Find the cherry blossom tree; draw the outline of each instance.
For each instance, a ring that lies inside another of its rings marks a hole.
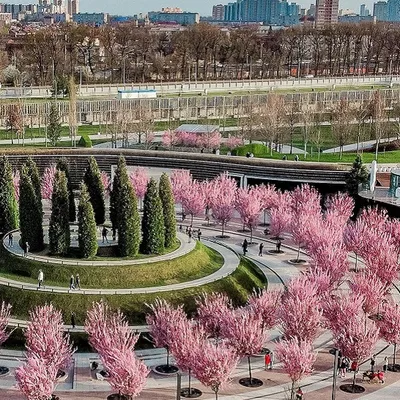
[[[234,211],[237,187],[235,180],[231,178],[230,179],[226,173],[221,175],[212,181],[212,184],[210,194],[212,213],[213,218],[221,224],[222,229],[221,236],[224,237],[224,232],[227,225],[233,216]]]
[[[264,225],[266,225],[266,213],[274,207],[278,207],[280,205],[280,201],[283,194],[277,191],[274,185],[265,185],[263,184],[258,186],[254,187],[254,189],[257,193],[260,199],[262,205],[262,209],[264,214]]]
[[[184,397],[189,397],[201,395],[201,392],[197,389],[192,388],[191,383],[192,369],[194,368],[199,350],[207,338],[206,333],[202,327],[193,320],[182,319],[177,322],[180,324],[176,332],[176,335],[172,338],[171,347],[171,352],[175,359],[177,364],[182,371],[188,371],[188,388],[181,391]]]
[[[263,320],[261,315],[254,312],[254,310],[250,308],[242,308],[236,310],[227,317],[225,323],[222,327],[222,335],[235,350],[237,354],[240,358],[247,357],[249,372],[249,378],[240,379],[240,383],[245,386],[254,387],[262,386],[262,381],[252,378],[251,361],[251,357],[260,353],[267,338],[267,332],[263,329]]]
[[[105,193],[105,197],[109,197],[111,191],[112,185],[110,177],[105,171],[101,171],[101,175],[100,173],[102,183],[104,188]]]
[[[24,364],[16,369],[15,374],[18,389],[25,396],[27,400],[50,400],[55,388],[57,373],[57,368],[53,365],[48,365],[44,360],[34,356],[30,356]]]
[[[371,315],[376,312],[379,312],[379,307],[383,300],[386,293],[386,288],[379,278],[368,270],[357,274],[352,274],[350,281],[350,288],[355,295],[363,297],[363,310],[367,315]]]
[[[341,230],[341,232],[346,225],[352,215],[354,208],[354,201],[351,197],[346,194],[338,193],[328,198],[325,204],[326,206],[326,210],[324,215],[326,223],[332,228]]]
[[[271,329],[276,325],[277,321],[277,310],[283,293],[279,290],[269,290],[263,289],[259,291],[256,291],[249,297],[248,304],[253,313],[261,316],[262,322],[262,329],[265,331]]]
[[[324,297],[329,296],[334,288],[333,285],[333,281],[329,271],[328,270],[324,270],[320,267],[311,265],[311,268],[306,272],[307,278],[311,285],[316,287],[317,295],[319,299],[323,299]]]
[[[296,338],[290,338],[292,339],[283,340],[278,343],[275,350],[276,358],[282,362],[285,373],[288,374],[292,382],[291,389],[291,400],[295,400],[295,385],[305,377],[311,374],[313,370],[313,366],[316,360],[316,355],[313,351],[312,345],[310,342],[303,340],[299,340]]]
[[[260,217],[262,210],[263,205],[260,198],[258,191],[253,188],[248,188],[246,189],[237,189],[236,193],[235,206],[236,210],[239,212],[243,225],[250,229],[250,243],[252,243],[253,235],[253,230],[257,227]]]
[[[12,332],[7,332],[7,328],[10,319],[12,306],[4,301],[3,300],[0,309],[0,346],[8,339],[11,333]]]
[[[396,354],[397,346],[400,342],[400,308],[398,304],[394,304],[389,302],[383,304],[382,311],[382,319],[377,319],[377,324],[379,328],[380,337],[386,341],[394,346],[393,361],[393,370],[397,370],[396,361]]]
[[[177,203],[181,203],[183,195],[185,191],[191,184],[193,180],[189,170],[180,169],[178,170],[173,170],[170,179],[174,197]]]
[[[366,225],[360,218],[353,222],[349,222],[346,227],[343,233],[343,241],[345,245],[347,250],[355,254],[355,271],[358,271],[358,259],[360,255],[364,253],[364,249],[367,244],[365,241],[364,232],[365,234]]]
[[[212,294],[202,293],[204,294],[196,299],[198,321],[208,335],[217,339],[221,336],[221,330],[227,316],[231,314],[233,309],[231,302],[227,295],[223,293],[210,293]]]
[[[218,394],[221,388],[225,386],[228,381],[231,374],[236,367],[238,362],[238,357],[234,349],[225,343],[223,342],[217,344],[208,341],[204,341],[198,350],[195,364],[193,370],[194,374],[199,381],[204,385],[211,388],[215,394],[215,399],[218,400]]]
[[[27,357],[35,357],[40,358],[44,363],[50,367],[54,367],[57,371],[67,368],[70,364],[72,360],[73,350],[69,335],[64,334],[64,326],[61,312],[55,308],[52,304],[39,306],[29,312],[29,321],[28,326],[25,332]]]
[[[178,136],[175,130],[166,130],[163,134],[162,139],[162,143],[164,147],[168,148],[172,148],[178,145],[179,141],[179,140]]]
[[[17,171],[13,172],[13,183],[16,197],[17,201],[19,201],[20,193],[20,172],[19,170],[15,170]]]
[[[149,327],[151,335],[154,341],[155,346],[160,348],[164,347],[167,351],[167,362],[165,366],[161,366],[158,368],[164,372],[170,372],[176,368],[171,368],[169,361],[170,348],[174,337],[177,335],[178,328],[186,317],[182,305],[175,308],[166,301],[162,299],[156,299],[153,305],[148,305],[152,312],[146,315],[146,321]]]
[[[211,204],[212,186],[212,182],[208,181],[202,181],[201,184],[201,188],[203,199],[204,197],[205,213],[208,226],[209,225],[210,217],[209,213],[211,208]]]
[[[116,311],[112,311],[107,304],[101,301],[97,303],[93,303],[92,308],[88,311],[85,323],[85,329],[89,336],[89,341],[92,347],[98,352],[105,369],[109,374],[109,383],[116,391],[126,399],[131,399],[139,394],[142,390],[147,376],[149,372],[144,363],[136,358],[134,352],[134,347],[140,335],[134,334],[125,317],[120,310]]]
[[[42,198],[47,200],[51,200],[53,192],[53,188],[55,180],[55,175],[57,171],[55,164],[50,166],[45,168],[44,172],[41,179],[41,188]]]
[[[226,147],[230,150],[232,150],[243,145],[244,141],[242,137],[234,136],[230,136],[226,141],[225,143]]]
[[[203,190],[202,185],[195,180],[193,180],[189,186],[184,190],[181,196],[181,204],[183,209],[185,213],[191,215],[191,224],[193,224],[193,218],[203,212],[205,208],[205,199]]]
[[[297,340],[304,340],[312,343],[319,333],[321,324],[322,314],[319,300],[317,294],[317,288],[308,280],[306,274],[290,281],[284,294],[281,299],[281,303],[279,309],[279,320],[281,324],[285,338],[297,338]]]
[[[283,233],[288,231],[290,228],[290,224],[292,217],[289,207],[289,203],[288,203],[290,199],[288,195],[282,194],[277,195],[279,199],[277,205],[270,209],[269,213],[270,217],[270,225],[269,230],[272,238],[278,240],[282,240]]]
[[[146,169],[142,167],[137,167],[130,173],[129,178],[132,185],[138,198],[142,201],[144,197],[147,190],[147,186],[149,181],[149,177]]]

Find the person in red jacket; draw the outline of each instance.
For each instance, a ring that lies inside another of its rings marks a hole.
[[[267,370],[267,368],[270,368],[271,360],[271,356],[269,352],[267,354],[266,353],[264,358],[265,362],[265,370]]]

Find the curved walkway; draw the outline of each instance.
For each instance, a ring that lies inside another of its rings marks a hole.
[[[40,288],[35,284],[31,283],[24,283],[14,280],[0,277],[0,285],[27,290],[43,292],[76,294],[93,295],[120,295],[143,294],[180,290],[200,286],[225,278],[234,272],[239,265],[240,261],[236,253],[224,246],[212,241],[208,241],[206,245],[221,254],[224,260],[222,267],[212,274],[206,276],[195,280],[174,284],[162,286],[158,286],[143,288],[119,289],[103,289],[99,288],[76,290],[71,290],[65,287],[47,286],[45,285]],[[195,239],[191,242],[195,247]]]
[[[63,265],[78,266],[112,266],[135,265],[153,263],[174,259],[180,257],[189,253],[195,249],[196,244],[194,240],[189,243],[187,239],[187,236],[179,232],[177,234],[178,239],[181,243],[179,248],[170,253],[158,256],[139,259],[130,259],[114,261],[113,260],[105,261],[98,260],[92,261],[86,261],[78,259],[60,259],[53,257],[42,256],[29,253],[25,258],[43,263]],[[19,230],[13,231],[13,246],[8,246],[8,234],[5,235],[2,240],[3,246],[7,251],[18,257],[24,257],[24,251],[20,245],[20,241],[21,235]],[[98,241],[99,248],[104,246],[100,238]],[[110,244],[117,244],[111,241]]]

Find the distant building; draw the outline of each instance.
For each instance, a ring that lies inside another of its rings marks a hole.
[[[307,16],[310,17],[315,17],[316,11],[316,6],[315,4],[311,4],[309,10],[307,12]]]
[[[356,14],[345,14],[347,15],[340,16],[338,17],[338,21],[341,23],[355,23],[368,22],[372,22],[376,20],[375,17],[368,15],[370,16],[363,16]]]
[[[7,25],[11,24],[12,18],[12,14],[10,13],[0,13],[0,26]]]
[[[75,13],[77,14],[73,14],[72,21],[78,24],[89,25],[100,26],[108,23],[109,19],[109,14],[107,13]]]
[[[374,4],[373,15],[376,19],[378,21],[387,21],[388,19],[388,3],[385,1],[378,1],[378,2]]]
[[[182,12],[175,13],[171,12],[155,12],[153,11],[148,13],[148,18],[151,23],[174,23],[180,25],[191,25],[196,24],[200,22],[200,16],[198,13]]]
[[[216,5],[214,5],[212,11],[212,19],[216,21],[223,21],[224,19],[224,5],[220,4]]]
[[[316,5],[316,27],[322,27],[328,24],[334,24],[338,22],[338,14],[339,0],[317,0]]]
[[[366,6],[365,4],[361,4],[360,9],[360,14],[358,14],[362,17],[370,16],[370,11]]]
[[[387,5],[387,10],[388,8],[387,15],[387,20],[393,22],[399,22],[400,20],[400,0],[388,0]]]

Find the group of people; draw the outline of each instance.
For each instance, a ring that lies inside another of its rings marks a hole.
[[[71,275],[70,280],[70,290],[74,290],[76,289],[80,290],[81,289],[80,282],[80,277],[77,273],[75,278],[74,275]]]
[[[191,224],[190,226],[186,226],[185,232],[189,239],[188,240],[189,243],[191,243],[192,238],[195,234],[200,242],[201,240],[202,233],[200,228],[194,230]],[[182,232],[183,230],[183,229],[182,225],[179,225],[179,231]]]
[[[249,243],[246,238],[245,238],[242,244],[243,254],[245,256],[247,255]],[[262,241],[259,245],[259,251],[258,256],[262,257],[263,255],[264,248],[264,244]],[[282,241],[278,240],[276,246],[276,252],[279,253],[280,253],[281,249],[281,242]]]

